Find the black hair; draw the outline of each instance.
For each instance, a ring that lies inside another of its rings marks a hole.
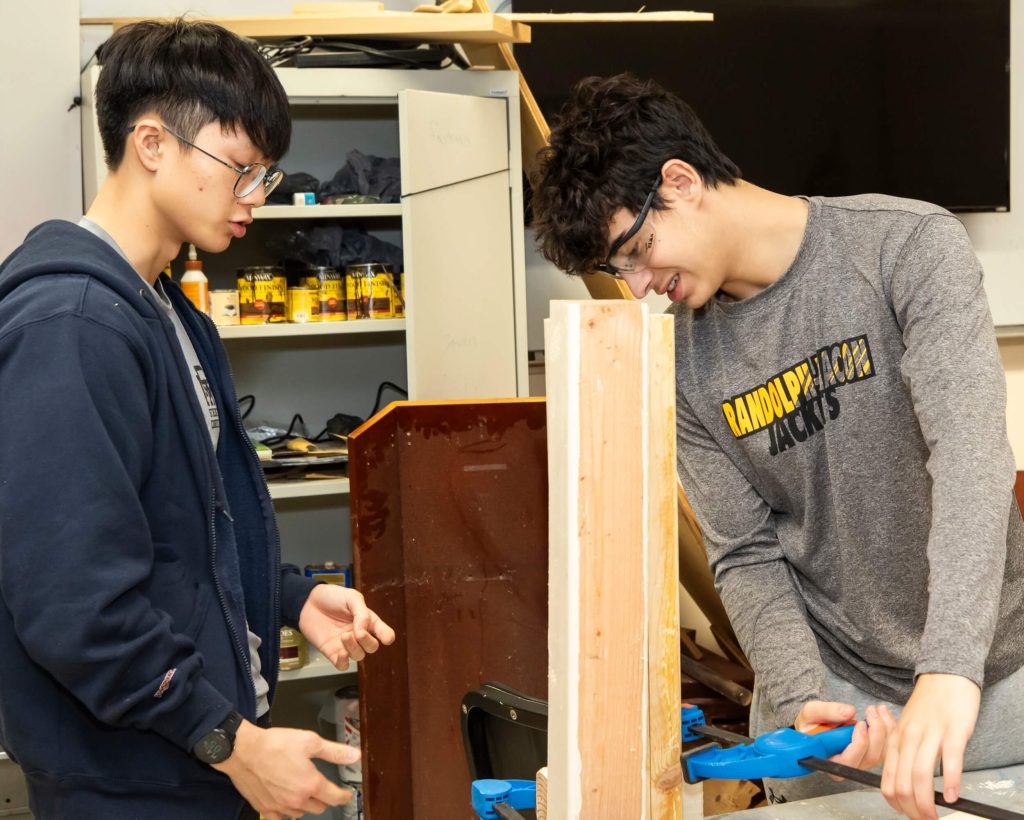
[[[532,179],[533,228],[543,255],[563,271],[580,274],[591,272],[596,264],[603,261],[609,245],[608,226],[614,214],[622,207],[637,215],[666,161],[675,158],[690,163],[708,187],[734,183],[742,176],[739,168],[721,152],[693,110],[682,100],[655,82],[626,73],[610,77],[589,77],[579,81],[559,115],[548,146],[540,151],[538,168]],[[658,193],[652,203],[654,209],[663,210],[666,204]]]
[[[97,56],[102,67],[96,87],[97,115],[108,168],[115,171],[123,159],[128,131],[138,117],[151,111],[162,117],[169,127],[187,140],[193,140],[200,129],[212,122],[219,122],[225,130],[243,130],[258,150],[273,162],[284,156],[290,143],[291,119],[287,97],[278,78],[252,41],[247,41],[216,24],[180,18],[172,21],[141,21],[118,29],[101,47]]]

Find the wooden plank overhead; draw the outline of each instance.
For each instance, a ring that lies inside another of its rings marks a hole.
[[[535,24],[560,23],[641,23],[664,22],[711,22],[714,18],[713,13],[688,11],[667,11],[659,12],[637,11],[638,12],[571,13],[509,13],[501,15],[516,22]]]
[[[365,15],[330,15],[298,14],[261,16],[193,17],[189,19],[213,21],[241,36],[263,39],[277,39],[307,36],[336,37],[362,37],[410,40],[422,42],[497,43],[528,43],[530,39],[529,25],[490,13],[444,14],[415,14],[411,12],[379,12]],[[111,25],[115,29],[146,18],[136,17],[82,18],[82,25],[97,24]]]

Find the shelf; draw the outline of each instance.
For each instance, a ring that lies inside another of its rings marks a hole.
[[[296,670],[280,670],[279,675],[279,681],[282,682],[338,676],[348,674],[354,674],[358,668],[356,662],[350,661],[348,669],[343,671],[337,669],[318,651],[310,646],[309,650],[310,660],[308,664]]]
[[[358,320],[300,323],[282,323],[255,325],[234,325],[217,327],[222,339],[242,339],[261,338],[268,339],[298,336],[308,336],[361,333],[401,332],[406,329],[406,319],[362,319]]]
[[[253,209],[252,213],[253,219],[297,219],[342,218],[398,217],[402,215],[401,203],[395,204],[347,205],[269,205]]]
[[[269,480],[268,482],[271,498],[275,500],[335,495],[347,495],[349,491],[349,478],[335,478],[333,479],[319,479]]]
[[[373,14],[355,15],[304,14],[253,16],[207,17],[197,16],[190,19],[214,22],[243,37],[260,38],[289,38],[305,36],[336,37],[380,37],[421,42],[530,43],[530,30],[528,25],[491,13],[429,14],[395,11],[382,11]],[[117,29],[145,18],[131,17],[90,17],[79,20],[82,25],[105,24]]]

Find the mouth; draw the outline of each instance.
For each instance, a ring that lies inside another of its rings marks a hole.
[[[231,230],[234,236],[239,239],[245,236],[246,230],[246,226],[251,223],[251,219],[246,221],[230,221]]]
[[[678,301],[675,297],[675,291],[679,283],[680,276],[677,273],[668,283],[664,290],[660,292],[664,295],[668,295],[672,301]]]

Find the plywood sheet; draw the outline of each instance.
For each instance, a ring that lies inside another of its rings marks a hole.
[[[465,693],[488,681],[497,681],[542,699],[547,697],[546,646],[541,638],[547,631],[547,554],[545,409],[543,400],[515,400],[487,402],[400,402],[392,405],[349,437],[355,577],[369,604],[397,629],[397,642],[359,665],[367,820],[448,820],[469,815],[470,780],[460,732],[460,703]]]

